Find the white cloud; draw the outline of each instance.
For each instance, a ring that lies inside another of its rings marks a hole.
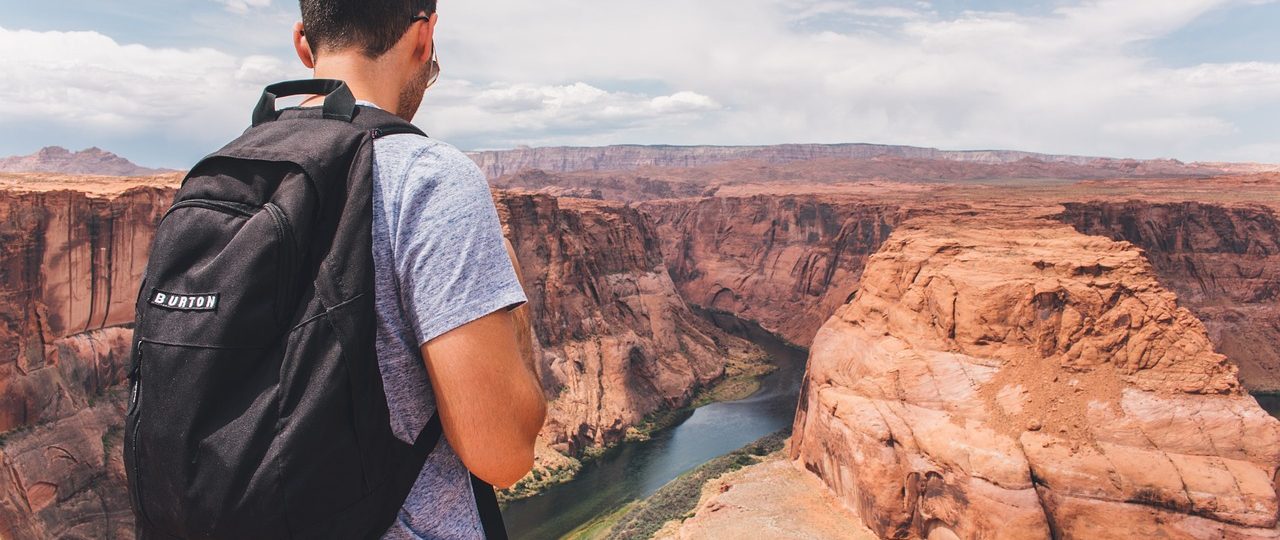
[[[247,125],[249,113],[263,86],[278,79],[305,76],[305,72],[290,68],[276,58],[264,56],[237,57],[209,48],[178,49],[151,48],[135,44],[123,44],[96,32],[38,32],[0,28],[0,71],[6,74],[0,81],[0,124],[10,126],[26,122],[62,124],[71,129],[125,135],[154,131],[156,137],[175,136],[194,141],[224,141]]]
[[[271,0],[215,0],[229,11],[233,13],[242,14],[248,13],[252,9],[259,9],[271,6]]]
[[[635,130],[668,128],[700,122],[721,107],[711,97],[688,91],[653,97],[644,94],[604,90],[583,82],[561,85],[547,85],[498,83],[478,85],[465,81],[444,80],[433,89],[417,120],[428,127],[440,126],[453,138],[490,141],[487,146],[499,147],[519,145],[572,144],[590,144],[601,137],[622,136]]]
[[[468,148],[533,144],[879,142],[955,148],[1002,148],[1115,156],[1274,160],[1274,119],[1280,122],[1280,64],[1242,57],[1233,62],[1186,64],[1154,57],[1145,45],[1213,12],[1276,0],[1073,0],[1034,15],[989,10],[942,14],[931,3],[854,0],[659,0],[584,4],[579,0],[442,2],[438,36],[444,69],[443,78],[428,94],[418,121],[434,135]],[[279,48],[280,57],[235,55],[207,48],[164,49],[122,43],[95,32],[31,32],[0,29],[0,125],[51,120],[111,132],[164,131],[176,136],[222,141],[239,132],[263,83],[308,75],[287,56],[287,21],[281,21]],[[218,0],[228,10],[245,12],[268,7],[270,0]],[[226,28],[226,36],[263,42],[261,25]],[[276,2],[267,11],[284,19],[288,16]]]
[[[1234,125],[1244,110],[1280,109],[1279,63],[1246,62],[1171,67],[1153,58],[1140,46],[1147,40],[1164,36],[1213,10],[1248,4],[1252,0],[1090,0],[1067,3],[1043,15],[974,11],[943,17],[926,3],[874,4],[850,0],[717,0],[595,4],[589,11],[571,0],[494,0],[443,5],[439,29],[447,78],[496,82],[507,87],[557,87],[580,81],[662,81],[667,87],[704,96],[720,106],[696,122],[665,130],[654,127],[602,132],[595,142],[741,143],[870,141],[959,148],[1006,148],[1124,156],[1211,159],[1239,146],[1239,139],[1259,135]],[[460,109],[445,111],[455,103],[428,95],[438,114],[423,117],[441,136],[470,138],[475,125],[496,120]],[[843,31],[828,24],[810,31],[794,22],[836,15],[877,19],[875,32],[856,24]],[[1184,129],[1159,138],[1137,137],[1138,127],[1181,119]],[[558,131],[556,122],[545,122],[540,141],[563,142],[585,139],[576,130]]]

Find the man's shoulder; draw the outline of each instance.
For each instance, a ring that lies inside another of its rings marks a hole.
[[[412,171],[414,177],[438,178],[459,175],[473,176],[481,173],[477,165],[463,152],[447,142],[415,134],[396,134],[380,138],[375,141],[375,159],[381,170],[402,176]]]

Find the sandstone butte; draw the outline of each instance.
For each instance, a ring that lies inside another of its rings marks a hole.
[[[858,293],[821,327],[814,339],[792,438],[791,458],[820,478],[882,538],[1091,538],[1277,538],[1277,468],[1280,464],[1280,422],[1259,408],[1237,380],[1237,367],[1215,350],[1204,325],[1160,284],[1152,265],[1133,244],[1083,234],[1060,222],[994,210],[984,215],[955,213],[906,219],[867,263]]]

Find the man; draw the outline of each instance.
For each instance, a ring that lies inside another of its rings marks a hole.
[[[395,434],[410,444],[438,406],[445,437],[429,457],[396,520],[383,538],[480,538],[484,533],[468,471],[495,487],[509,487],[532,467],[534,441],[545,417],[545,402],[531,361],[526,300],[483,173],[465,154],[446,143],[410,133],[381,137],[374,142],[373,237],[377,323],[377,354]],[[302,21],[295,25],[293,40],[299,60],[319,78],[345,80],[360,104],[378,107],[407,120],[414,118],[425,91],[438,73],[433,40],[438,17],[435,0],[301,0]]]

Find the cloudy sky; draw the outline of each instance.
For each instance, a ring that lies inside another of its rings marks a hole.
[[[997,148],[1124,157],[1280,162],[1280,0],[949,0],[921,1],[799,0],[440,0],[439,49],[444,76],[429,93],[416,122],[433,136],[465,149],[625,143],[708,144],[761,144],[807,142],[873,142],[961,149]],[[288,37],[299,8],[294,0],[0,0],[0,155],[26,154],[46,145],[107,148],[146,165],[184,168],[242,131],[263,84],[309,75],[294,59]]]

